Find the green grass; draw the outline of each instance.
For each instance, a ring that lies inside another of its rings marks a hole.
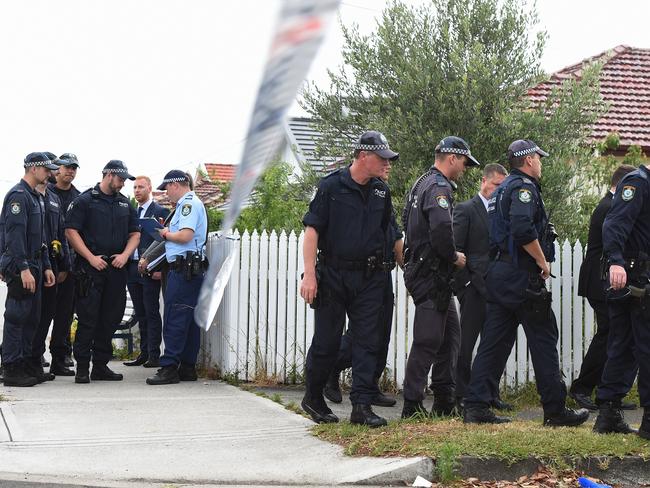
[[[650,442],[635,435],[618,434],[604,435],[593,434],[590,425],[573,428],[546,428],[536,421],[516,421],[509,424],[495,425],[464,425],[460,419],[413,421],[393,421],[386,428],[372,429],[347,423],[319,425],[312,430],[319,438],[342,445],[347,455],[392,456],[425,456],[444,461],[444,469],[447,474],[453,472],[453,465],[457,456],[468,455],[484,458],[496,458],[510,464],[533,456],[550,465],[561,467],[571,467],[571,461],[594,456],[615,456],[637,455],[650,460]]]

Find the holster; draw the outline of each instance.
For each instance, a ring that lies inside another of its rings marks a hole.
[[[543,284],[540,286],[531,286],[525,290],[524,315],[531,323],[538,323],[543,321],[547,321],[550,317],[552,298],[552,294]]]
[[[453,294],[453,278],[449,278],[439,271],[434,273],[434,278],[433,285],[430,296],[431,300],[435,303],[437,311],[442,313],[447,311]]]
[[[92,277],[84,267],[80,264],[73,272],[75,276],[75,282],[76,292],[79,297],[87,297],[93,285]]]
[[[20,273],[18,273],[7,271],[4,274],[7,286],[7,292],[8,296],[15,300],[21,300],[35,295],[32,293],[23,287],[22,280]],[[38,283],[38,278],[35,274],[35,269],[30,266],[30,271],[37,283]],[[38,272],[37,267],[36,272]]]

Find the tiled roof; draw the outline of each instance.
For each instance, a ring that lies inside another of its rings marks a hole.
[[[208,180],[197,179],[194,190],[199,199],[203,202],[206,207],[210,208],[218,206],[224,202],[224,196],[220,187]],[[161,205],[171,208],[172,206],[171,201],[169,200],[165,191],[154,191],[153,196],[154,200]]]
[[[235,178],[237,166],[232,164],[209,163],[205,163],[206,172],[210,180],[214,182],[218,181],[221,182],[232,182]]]
[[[592,127],[591,139],[599,142],[613,132],[618,133],[620,138],[620,149],[624,150],[631,145],[640,145],[646,154],[650,154],[650,50],[620,45],[611,50],[590,58],[552,74],[550,79],[530,89],[527,96],[534,102],[543,102],[550,93],[552,89],[572,77],[580,78],[584,64],[593,61],[600,61],[604,62],[600,77],[600,86],[601,96],[609,105],[609,110]]]
[[[329,172],[335,166],[337,161],[341,159],[340,157],[331,157],[317,158],[314,154],[317,142],[322,138],[322,133],[315,128],[311,119],[302,117],[292,117],[288,119],[289,137],[295,145],[301,157],[299,158],[310,164],[313,169],[318,173]]]

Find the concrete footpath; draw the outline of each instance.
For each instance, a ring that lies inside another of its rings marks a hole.
[[[110,367],[126,376],[123,382],[93,382],[87,385],[76,385],[73,377],[58,377],[53,381],[30,388],[0,388],[0,394],[6,399],[0,403],[0,479],[50,483],[72,483],[96,486],[146,486],[151,483],[192,485],[229,484],[324,485],[348,483],[384,484],[389,482],[412,481],[416,475],[431,473],[431,460],[419,458],[403,459],[355,458],[343,456],[341,448],[316,439],[308,432],[313,423],[269,400],[218,381],[204,380],[165,386],[148,386],[144,380],[156,370],[127,367],[118,362],[111,362]]]

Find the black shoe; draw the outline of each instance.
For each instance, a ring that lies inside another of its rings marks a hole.
[[[598,411],[599,409],[597,405],[592,400],[590,395],[584,394],[582,393],[570,392],[569,395],[576,403],[580,407],[586,409],[590,411]]]
[[[63,358],[53,357],[51,366],[50,367],[50,373],[56,376],[75,376],[75,372],[67,367]]]
[[[73,367],[74,366],[74,362],[71,356],[72,355],[65,355],[65,360],[64,358],[65,366],[69,367]]]
[[[178,374],[180,381],[197,381],[198,377],[195,366],[194,365],[186,364],[181,363],[181,364],[178,370]]]
[[[167,365],[169,366],[164,366],[159,369],[154,376],[146,379],[146,383],[150,385],[157,385],[176,384],[180,382],[181,380],[179,376],[178,367],[175,365]]]
[[[456,413],[456,406],[455,397],[452,395],[446,395],[434,394],[434,400],[431,412],[432,416],[441,417],[446,416],[450,416]]]
[[[304,411],[311,416],[312,420],[317,423],[337,423],[339,420],[337,416],[328,407],[322,395],[320,395],[315,398],[310,396],[306,393],[301,403],[301,406]]]
[[[119,381],[123,380],[123,375],[118,373],[113,372],[106,364],[97,364],[93,363],[92,374],[91,372],[90,379],[94,381],[98,380],[103,381]]]
[[[26,374],[37,379],[38,383],[42,383],[47,381],[51,381],[55,379],[55,375],[49,372],[45,372],[41,363],[41,358],[32,358],[24,360],[24,367]]]
[[[621,409],[624,410],[635,410],[639,407],[638,406],[636,403],[630,402],[621,402]]]
[[[159,358],[150,358],[145,362],[143,363],[143,367],[148,368],[160,368],[160,362]]]
[[[38,379],[26,373],[24,366],[21,361],[18,361],[13,363],[8,363],[3,365],[3,380],[4,386],[23,387],[30,387],[35,385],[38,383]]]
[[[326,398],[334,403],[342,403],[342,394],[339,383],[339,379],[340,373],[332,373],[328,378],[327,382],[323,390],[323,393]]]
[[[83,363],[77,362],[77,367],[75,377],[75,383],[83,384],[90,383],[89,364],[87,363]]]
[[[382,427],[387,425],[387,421],[383,418],[375,414],[372,410],[371,405],[365,404],[353,404],[352,412],[350,418],[350,424],[366,425],[372,428]]]
[[[401,414],[401,418],[406,419],[414,417],[418,417],[429,418],[430,414],[429,413],[422,403],[422,401],[413,401],[406,399],[404,399],[403,409]]]
[[[599,413],[596,419],[593,429],[594,432],[602,434],[611,433],[621,433],[626,434],[638,432],[634,429],[633,429],[625,422],[620,403],[614,402],[602,402],[599,407]]]
[[[130,361],[124,362],[122,363],[126,366],[140,366],[145,364],[148,360],[148,356],[141,354],[139,354],[135,359]]]
[[[395,406],[396,402],[397,402],[395,398],[390,397],[386,395],[381,392],[379,392],[373,399],[371,404],[375,406],[386,407],[391,407]]]
[[[513,405],[502,400],[498,397],[492,400],[490,406],[495,409],[505,411],[513,411],[514,409]]]
[[[644,413],[640,427],[638,431],[639,436],[645,439],[650,439],[650,408],[644,408]]]
[[[43,368],[51,366],[50,365],[50,363],[46,360],[44,356],[41,356],[40,363]]]
[[[589,411],[583,408],[576,410],[570,409],[565,407],[563,411],[559,413],[551,414],[544,413],[543,425],[551,427],[568,426],[577,426],[583,424],[589,417]]]
[[[481,424],[485,423],[494,424],[498,424],[511,422],[510,418],[498,416],[488,407],[469,407],[465,406],[464,410],[463,419],[463,423],[470,423]]]

